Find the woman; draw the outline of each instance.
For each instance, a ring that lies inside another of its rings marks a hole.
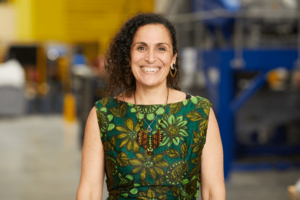
[[[218,126],[209,101],[201,97],[189,95],[180,91],[178,84],[179,80],[179,73],[178,52],[175,29],[171,23],[159,14],[149,13],[138,15],[127,21],[113,39],[106,55],[106,69],[109,82],[109,91],[117,95],[113,97],[108,97],[96,102],[96,106],[91,110],[86,125],[82,156],[82,165],[81,178],[77,194],[77,200],[101,199],[104,174],[106,172],[109,195],[108,199],[195,199],[198,194],[200,179],[202,199],[207,200],[211,199],[220,200],[225,199],[225,191],[223,173],[223,157],[222,146]]]

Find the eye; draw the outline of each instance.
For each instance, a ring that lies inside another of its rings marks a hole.
[[[162,47],[159,47],[158,50],[161,51],[165,51],[166,49]]]
[[[144,46],[140,46],[136,49],[141,50],[145,50],[145,47]]]

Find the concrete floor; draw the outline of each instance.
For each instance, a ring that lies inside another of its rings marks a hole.
[[[78,143],[78,132],[79,128],[77,123],[70,124],[64,123],[61,116],[29,116],[17,118],[0,118],[0,200],[30,200],[75,199],[80,175],[81,152]],[[265,200],[269,199],[276,200],[287,200],[287,186],[295,183],[300,176],[300,171],[293,170],[287,171],[249,172],[232,172],[230,180],[226,183],[227,199],[232,200]],[[103,200],[108,195],[105,192]]]

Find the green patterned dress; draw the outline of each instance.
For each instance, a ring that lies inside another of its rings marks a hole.
[[[198,196],[201,170],[201,158],[202,150],[206,140],[206,134],[208,123],[208,119],[211,103],[206,99],[198,96],[194,96],[181,102],[167,104],[166,113],[163,119],[161,131],[163,135],[163,139],[159,146],[155,149],[153,155],[148,155],[146,150],[137,144],[137,133],[139,129],[137,110],[133,104],[121,101],[118,101],[111,97],[105,98],[96,102],[97,116],[105,153],[105,169],[107,180],[106,180],[109,192],[108,200],[138,199],[145,200],[164,199],[169,200],[178,199],[193,200]],[[144,118],[149,124],[157,117],[151,126],[152,130],[151,134],[156,133],[160,121],[163,115],[165,104],[159,105],[137,105],[140,119]],[[144,132],[149,125],[143,122]]]

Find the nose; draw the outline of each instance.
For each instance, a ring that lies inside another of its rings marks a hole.
[[[156,60],[155,54],[153,50],[149,48],[149,49],[145,58],[145,60],[149,62],[150,63],[154,63]]]

